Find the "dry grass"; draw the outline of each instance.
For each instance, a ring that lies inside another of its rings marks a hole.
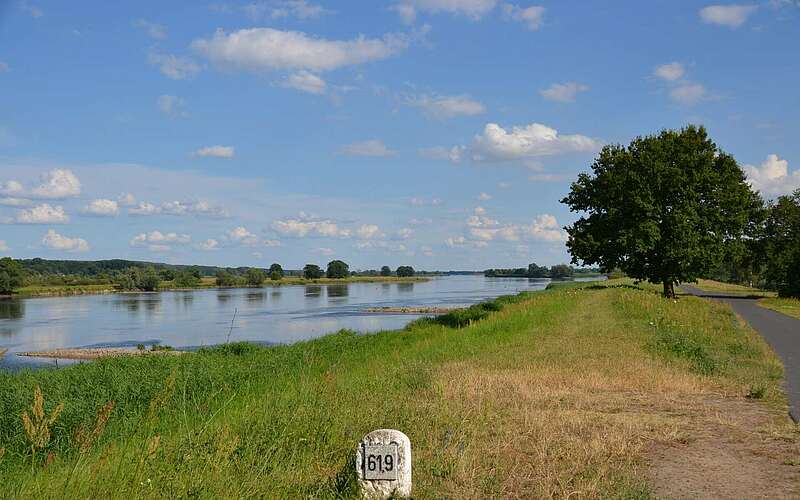
[[[713,280],[703,279],[699,279],[697,284],[693,285],[706,292],[715,292],[739,296],[750,296],[773,297],[777,296],[775,292],[741,285],[721,282]]]
[[[766,299],[759,300],[759,305],[796,318],[800,319],[800,299],[788,298],[770,298]]]

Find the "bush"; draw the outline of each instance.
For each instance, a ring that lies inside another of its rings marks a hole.
[[[24,277],[24,271],[21,265],[16,261],[8,257],[0,259],[0,293],[7,294],[11,293],[13,290],[22,286]]]
[[[251,268],[246,271],[245,276],[245,281],[247,285],[252,286],[261,286],[266,278],[266,274],[260,269],[255,268]]]
[[[196,287],[200,283],[201,279],[191,272],[187,271],[182,271],[177,273],[173,282],[176,287],[183,288],[187,288]]]
[[[238,281],[236,276],[231,273],[226,271],[221,270],[216,273],[216,282],[217,286],[224,287],[228,287],[236,285]]]

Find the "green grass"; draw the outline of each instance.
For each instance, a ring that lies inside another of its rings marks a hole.
[[[776,292],[735,284],[727,283],[711,280],[703,279],[699,279],[697,283],[692,285],[706,292],[715,292],[728,295],[758,297],[772,297],[776,296]]]
[[[768,298],[759,300],[759,305],[766,308],[771,309],[796,318],[800,319],[800,299],[788,298]]]
[[[270,348],[233,344],[177,357],[150,356],[109,359],[63,369],[0,375],[0,466],[0,496],[23,498],[219,497],[316,498],[354,498],[353,447],[366,432],[387,427],[403,430],[413,441],[415,498],[538,497],[546,496],[647,497],[654,493],[642,472],[642,444],[669,433],[676,410],[664,407],[666,393],[674,403],[721,392],[743,399],[756,393],[775,412],[786,406],[779,387],[782,367],[758,336],[738,323],[732,313],[721,305],[695,298],[667,302],[648,289],[583,285],[509,297],[412,324],[400,331],[365,336],[346,331],[308,342]],[[45,448],[32,453],[19,416],[31,406],[35,386],[41,386],[48,414],[59,403],[65,404]],[[105,429],[91,449],[80,452],[76,429],[93,429],[98,410],[110,400],[116,403]],[[631,403],[631,394],[636,394],[636,406],[648,401],[647,415]]]

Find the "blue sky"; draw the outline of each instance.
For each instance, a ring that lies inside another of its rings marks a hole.
[[[720,147],[733,154],[767,199],[800,188],[800,56],[800,6],[789,0],[728,4],[683,1],[555,2],[520,3],[491,0],[401,0],[390,2],[283,0],[236,2],[67,2],[28,0],[0,2],[0,253],[12,256],[79,259],[122,258],[181,263],[266,266],[277,261],[290,268],[342,258],[358,269],[407,264],[426,269],[477,269],[568,262],[563,227],[577,218],[558,203],[579,171],[586,171],[603,143],[628,143],[633,137],[691,123],[704,124]]]

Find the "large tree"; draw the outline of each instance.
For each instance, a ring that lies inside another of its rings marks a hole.
[[[303,275],[305,279],[317,279],[322,277],[323,273],[322,269],[318,265],[312,264],[306,264],[303,270]]]
[[[334,260],[329,262],[327,266],[327,270],[326,274],[327,278],[339,279],[346,278],[350,275],[349,268],[348,264],[340,260]]]
[[[574,263],[598,264],[605,272],[618,267],[633,278],[662,284],[665,297],[674,297],[674,284],[696,280],[717,265],[729,247],[738,245],[750,227],[754,215],[762,205],[761,198],[751,190],[740,167],[732,156],[720,150],[709,138],[704,127],[689,126],[679,131],[665,130],[657,135],[635,138],[628,147],[613,145],[604,147],[592,165],[593,174],[582,173],[572,185],[569,195],[562,200],[573,211],[585,214],[567,229],[569,236],[567,245]]]
[[[782,196],[770,205],[761,243],[763,260],[766,267],[765,276],[769,285],[776,288],[781,296],[800,297],[800,188],[790,196]]]
[[[0,259],[0,294],[9,294],[13,292],[13,290],[22,286],[24,277],[24,270],[20,263],[8,257]]]

